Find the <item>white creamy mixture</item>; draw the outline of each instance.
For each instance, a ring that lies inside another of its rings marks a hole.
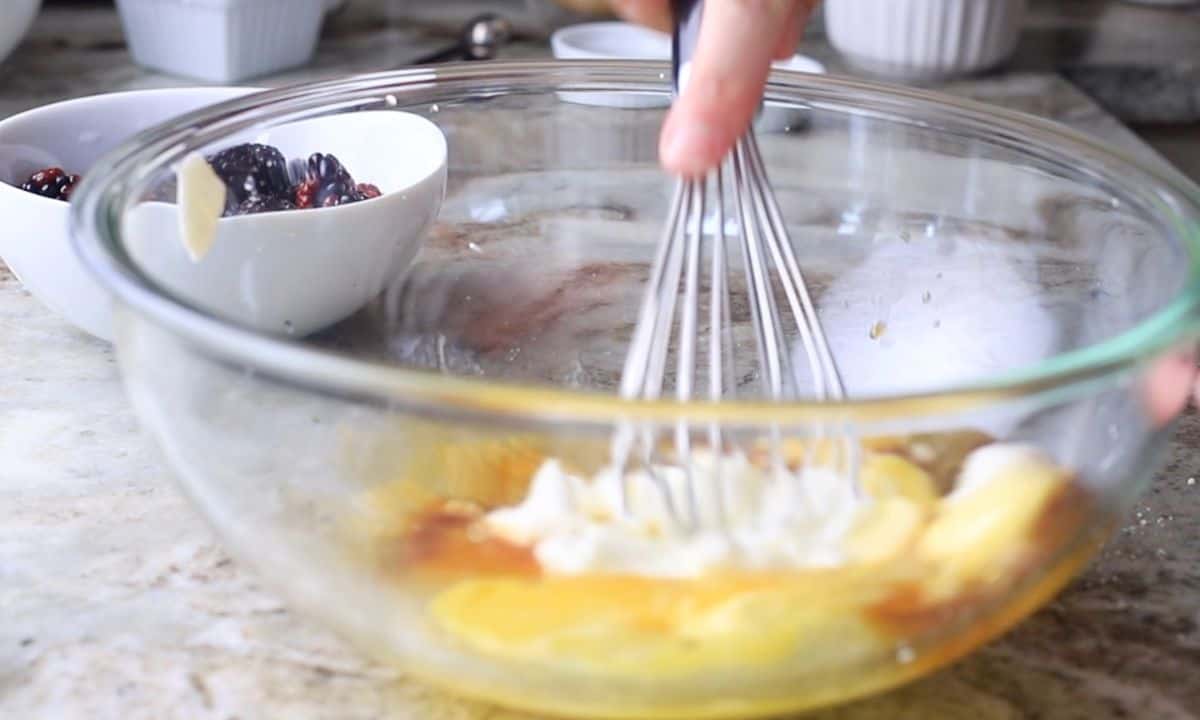
[[[609,468],[589,479],[568,474],[557,460],[547,460],[534,477],[528,495],[520,505],[491,512],[484,521],[493,533],[513,543],[533,547],[543,569],[559,574],[630,573],[648,576],[689,578],[725,568],[761,570],[835,566],[843,562],[842,543],[862,508],[849,485],[830,470],[812,468],[800,474],[770,473],[753,466],[743,455],[729,454],[720,457],[698,450],[689,469],[677,466],[655,466],[656,479],[643,469],[626,473],[630,511],[623,510],[620,474]],[[688,486],[694,489],[696,528],[688,528],[673,519],[666,502],[669,497],[687,518]]]
[[[644,470],[625,473],[631,511],[623,511],[620,474],[609,467],[590,479],[568,474],[558,460],[547,460],[538,471],[522,504],[492,511],[483,519],[490,532],[512,543],[533,548],[541,568],[555,574],[625,573],[664,578],[693,578],[721,569],[776,570],[833,567],[844,562],[845,539],[870,501],[855,497],[850,485],[829,469],[813,468],[798,474],[762,471],[740,454],[717,455],[696,451],[690,467],[655,466],[657,480]],[[1015,466],[1044,465],[1049,461],[1037,448],[1011,444],[993,444],[974,451],[967,459],[955,489],[945,500],[951,503],[992,482],[1003,481],[1005,471]],[[693,530],[676,523],[667,507],[667,497],[682,509],[688,501],[688,485],[694,489],[698,524]]]
[[[946,498],[946,503],[954,503],[1002,477],[1007,470],[1014,467],[1050,467],[1054,463],[1037,447],[1013,443],[997,443],[978,448],[968,455],[953,490]]]

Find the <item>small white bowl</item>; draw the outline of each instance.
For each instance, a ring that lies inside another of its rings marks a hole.
[[[31,27],[41,5],[41,0],[6,0],[0,7],[0,62],[4,61],[21,42]]]
[[[618,22],[594,22],[573,25],[556,30],[551,37],[551,46],[554,56],[559,59],[612,59],[669,61],[671,56],[671,39],[668,35],[630,23]],[[670,105],[670,95],[661,92],[641,93],[611,93],[562,92],[558,95],[564,100],[578,104],[636,109],[665,107]]]
[[[237,82],[308,63],[316,50],[322,25],[330,4],[327,0],[116,0],[132,57],[138,64],[175,75],[222,83]]]
[[[669,60],[671,55],[671,39],[669,35],[630,23],[618,22],[593,22],[573,25],[557,30],[551,37],[551,45],[555,57],[562,59],[599,59],[612,58],[654,60]]]
[[[248,141],[273,145],[289,160],[319,152],[335,155],[358,182],[372,183],[382,191],[381,197],[337,207],[284,211],[222,218],[217,222],[211,250],[195,261],[183,246],[178,205],[161,202],[140,202],[125,215],[124,239],[130,256],[154,281],[194,305],[254,329],[275,334],[303,336],[333,324],[360,309],[409,266],[419,250],[421,240],[438,215],[444,195],[447,169],[447,141],[439,128],[421,116],[396,111],[362,111],[303,120],[242,137],[226,146]]]
[[[138,132],[182,114],[254,91],[247,88],[183,88],[127,92],[93,96],[47,105],[0,121],[0,217],[4,218],[4,230],[0,234],[0,255],[33,296],[83,330],[105,340],[111,338],[110,299],[86,272],[72,250],[68,225],[68,204],[22,191],[17,186],[38,169],[57,166],[71,173],[85,174],[99,157]]]
[[[551,45],[554,56],[560,59],[614,59],[671,61],[671,37],[666,34],[631,23],[619,22],[593,22],[569,26],[556,31],[551,37]],[[633,108],[667,107],[670,103],[670,95],[663,93],[597,93],[573,92],[559,94],[564,100],[581,104]],[[757,126],[760,131],[781,131],[795,124],[797,111],[777,108],[773,111],[765,111]],[[796,55],[789,59],[775,62],[774,69],[824,74],[826,70],[821,63],[802,55]]]
[[[872,74],[894,79],[921,82],[947,79],[990,69],[1007,60],[1015,49],[1027,8],[1027,0],[827,0],[823,8],[829,42],[852,64]]]

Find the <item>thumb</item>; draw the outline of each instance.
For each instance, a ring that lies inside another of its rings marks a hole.
[[[1145,405],[1152,422],[1157,426],[1165,425],[1182,413],[1193,395],[1200,394],[1200,386],[1197,386],[1197,369],[1195,355],[1191,352],[1178,352],[1164,356],[1153,362],[1144,380],[1143,395]]]
[[[668,116],[660,142],[660,159],[667,170],[684,175],[700,175],[717,165],[750,123],[758,106],[776,48],[788,28],[795,2],[787,0],[707,0],[696,50],[687,84]]]

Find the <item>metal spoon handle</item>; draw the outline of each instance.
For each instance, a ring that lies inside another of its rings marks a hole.
[[[464,45],[460,40],[451,46],[434,51],[410,61],[410,65],[420,65],[437,63],[447,61],[453,59],[460,59],[464,58],[466,54]]]
[[[453,45],[434,51],[410,61],[407,65],[421,65],[444,62],[450,60],[484,60],[493,58],[501,47],[510,41],[513,33],[511,25],[507,19],[491,13],[484,13],[473,18],[461,29],[459,37]]]

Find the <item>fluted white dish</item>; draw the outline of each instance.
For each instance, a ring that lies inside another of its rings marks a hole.
[[[235,82],[304,64],[313,57],[326,12],[337,6],[328,0],[116,0],[131,54],[138,64],[174,75],[221,83]]]
[[[872,74],[907,80],[935,80],[970,74],[992,68],[1006,61],[1015,49],[1027,8],[1027,0],[826,0],[824,12],[827,33],[831,43],[851,63]]]

